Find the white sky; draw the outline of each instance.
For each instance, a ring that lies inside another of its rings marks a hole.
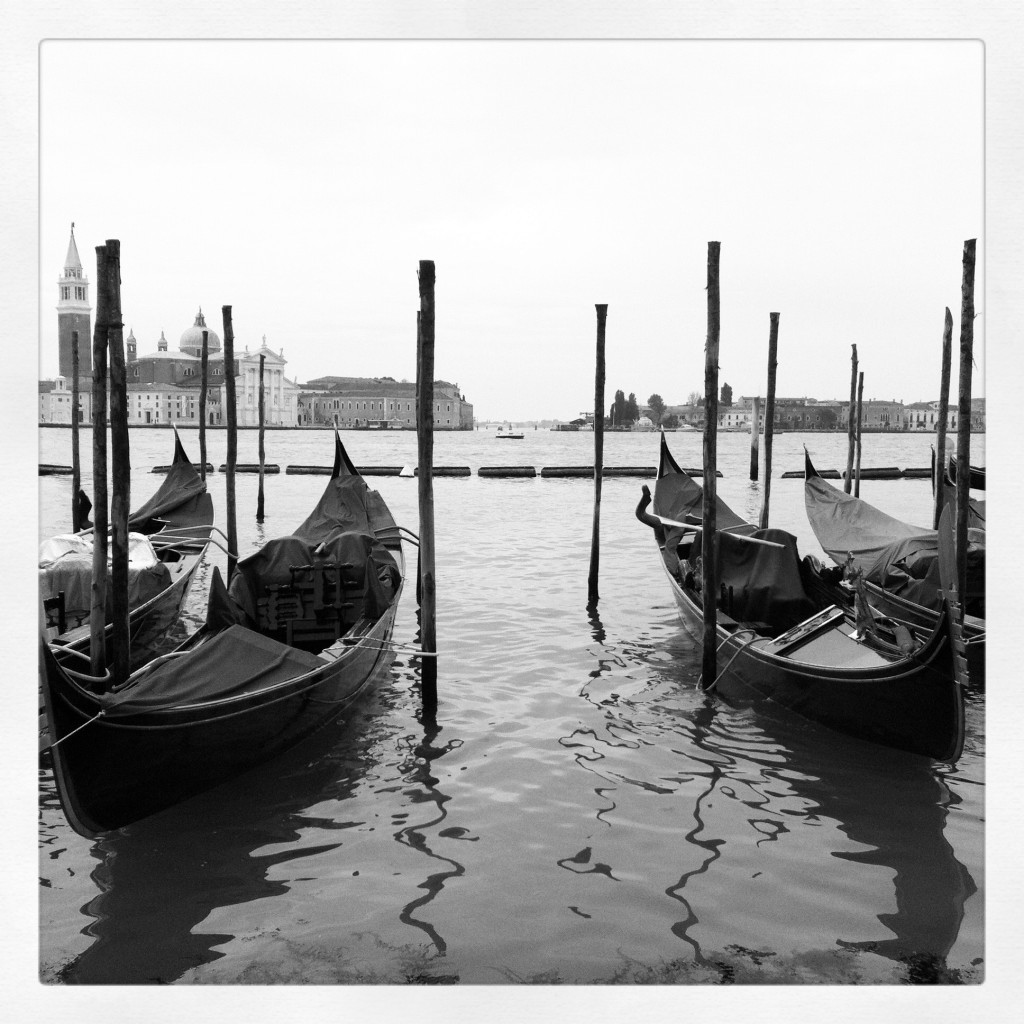
[[[670,405],[703,388],[707,242],[722,242],[720,380],[740,395],[766,392],[769,312],[780,311],[778,395],[847,398],[852,343],[856,343],[867,397],[925,400],[938,398],[943,315],[950,306],[958,339],[963,241],[978,238],[975,395],[984,389],[984,48],[980,42],[554,41],[205,42],[68,40],[42,43],[40,86],[40,375],[57,373],[56,296],[72,220],[95,302],[95,245],[121,239],[123,316],[145,354],[164,331],[173,350],[200,306],[221,336],[221,306],[232,305],[237,346],[284,348],[288,375],[302,382],[329,373],[414,379],[418,261],[437,264],[436,376],[459,383],[480,418],[570,418],[593,407],[596,303],[608,303],[606,406],[619,388],[643,401],[657,391]]]

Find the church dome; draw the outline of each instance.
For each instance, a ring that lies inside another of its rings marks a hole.
[[[202,332],[206,329],[208,336],[207,341],[208,353],[212,354],[221,350],[221,340],[218,334],[207,326],[200,308],[193,325],[186,330],[181,336],[179,347],[180,351],[201,357],[202,349]]]

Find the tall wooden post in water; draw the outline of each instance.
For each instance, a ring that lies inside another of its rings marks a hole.
[[[856,392],[858,368],[857,351],[857,345],[852,344],[852,365],[848,419],[848,451],[847,464],[844,482],[844,492],[850,495],[852,488],[856,437]]]
[[[72,395],[71,428],[72,464],[72,531],[76,533],[83,527],[79,494],[81,487],[81,475],[79,439],[79,331],[72,331]]]
[[[208,331],[204,329],[202,333],[201,368],[201,382],[199,406],[199,433],[200,455],[200,478],[205,481],[207,456],[206,449],[206,433],[208,374]]]
[[[435,266],[433,261],[423,260],[419,262],[419,284],[420,306],[417,361],[419,392],[417,397],[418,495],[420,527],[419,548],[420,601],[420,632],[422,657],[422,698],[425,713],[430,714],[436,707],[436,606],[433,492],[432,487],[434,345],[435,337]]]
[[[600,513],[603,470],[603,438],[605,371],[605,349],[607,304],[596,304],[597,324],[594,420],[594,433],[595,455],[594,477],[595,499],[594,504],[590,566],[588,580],[588,605],[595,605],[599,599],[600,521]]]
[[[945,473],[947,457],[947,449],[946,442],[951,372],[953,318],[950,309],[946,306],[944,322],[938,420],[936,427],[936,443],[933,470],[933,489],[934,505],[933,528],[938,529],[941,513],[945,503]]]
[[[259,375],[258,418],[259,424],[258,447],[259,473],[257,507],[256,518],[258,523],[264,521],[264,487],[265,465],[265,448],[264,441],[265,419],[264,378],[265,355],[261,352],[259,359]]]
[[[966,600],[969,499],[970,468],[971,396],[973,359],[974,288],[976,249],[976,239],[970,239],[964,242],[963,255],[962,294],[960,334],[960,364],[956,493],[957,500],[956,541],[957,583],[961,603]]]
[[[715,536],[717,528],[716,487],[717,459],[718,367],[720,327],[720,294],[719,275],[720,241],[708,242],[707,277],[707,329],[705,375],[705,423],[703,441],[703,492],[701,556],[702,562],[703,647],[701,683],[706,690],[715,683],[717,676],[717,580],[715,556]]]
[[[780,314],[776,312],[770,312],[770,321],[767,392],[764,424],[765,446],[765,468],[764,495],[759,525],[762,530],[768,527],[772,463],[772,446],[777,369],[777,352],[778,330]]]
[[[111,565],[111,641],[112,645],[111,666],[113,683],[122,683],[130,674],[130,641],[128,587],[128,523],[130,503],[130,454],[128,425],[127,386],[120,291],[120,242],[109,238],[106,243],[107,309],[107,339],[109,355],[112,492],[110,510],[112,554]]]
[[[93,551],[90,614],[90,673],[94,676],[102,676],[106,666],[105,631],[106,617],[108,527],[107,448],[107,321],[109,313],[106,266],[106,246],[96,246],[97,270],[96,320],[94,327],[92,353],[93,357],[92,409],[93,431]]]
[[[854,477],[855,475],[854,495],[859,497],[859,491],[861,472],[862,440],[862,414],[864,373],[860,371],[858,377],[858,386],[856,406],[856,445]]]
[[[236,384],[233,351],[233,342],[232,307],[226,304],[222,309],[224,337],[223,342],[223,356],[227,429],[227,445],[226,478],[225,482],[228,548],[227,563],[227,577],[229,584],[235,572],[238,552],[235,481],[235,472],[237,456]]]
[[[755,396],[752,401],[751,443],[750,458],[750,481],[757,481],[759,470],[759,431],[760,409],[760,396]]]

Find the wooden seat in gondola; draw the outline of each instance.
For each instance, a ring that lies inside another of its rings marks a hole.
[[[47,627],[57,626],[58,634],[64,634],[67,630],[67,622],[65,602],[65,594],[62,589],[55,595],[43,600],[43,607],[46,618]]]

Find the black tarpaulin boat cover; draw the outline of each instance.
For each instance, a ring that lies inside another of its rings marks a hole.
[[[841,491],[815,475],[805,480],[805,506],[812,529],[823,549],[837,565],[845,565],[852,554],[853,567],[863,572],[864,579],[923,606],[938,610],[942,604],[938,566],[938,540],[936,531],[911,525],[892,517],[861,499]],[[979,614],[977,602],[983,599],[984,586],[985,536],[984,530],[970,529],[967,556],[968,578],[966,604],[971,614]]]
[[[703,487],[684,472],[668,474],[657,479],[655,486],[653,508],[657,515],[683,522],[687,516],[698,519],[702,518]],[[718,530],[751,531],[755,529],[738,515],[716,494],[716,524]]]
[[[206,492],[206,485],[190,462],[176,460],[170,467],[159,488],[147,502],[129,516],[129,528],[137,528],[147,520],[162,516]]]
[[[234,625],[188,654],[158,662],[140,674],[130,688],[120,693],[105,694],[100,699],[106,713],[110,717],[194,704],[244,694],[252,694],[323,667],[325,663],[314,655],[279,642],[238,625]]]

